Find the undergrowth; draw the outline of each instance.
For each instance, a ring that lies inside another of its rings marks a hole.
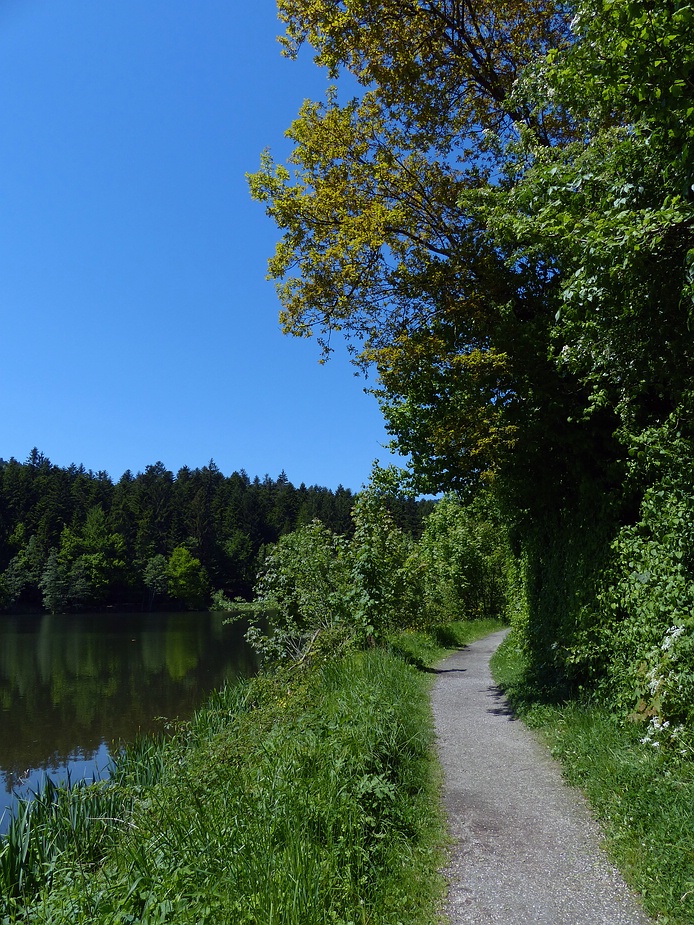
[[[495,680],[503,687],[514,709],[529,725],[542,733],[562,767],[568,782],[582,788],[604,829],[608,854],[622,871],[627,881],[642,897],[645,909],[662,925],[690,925],[694,919],[694,764],[674,751],[668,752],[644,735],[644,724],[621,722],[603,705],[596,701],[557,699],[548,691],[539,691],[526,681],[527,665],[512,635],[498,650],[491,662]]]

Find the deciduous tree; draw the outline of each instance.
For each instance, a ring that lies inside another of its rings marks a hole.
[[[652,474],[627,475],[627,460],[666,421],[688,440],[692,433],[694,281],[694,16],[689,4],[671,0],[581,0],[569,6],[534,0],[278,0],[288,55],[307,43],[338,85],[351,87],[352,99],[332,88],[323,102],[306,102],[287,134],[295,147],[286,165],[275,164],[267,152],[250,186],[283,233],[269,268],[278,285],[285,331],[302,336],[316,335],[328,354],[336,331],[348,336],[358,364],[375,367],[387,424],[425,487],[472,490],[490,484],[512,523],[512,542],[524,551],[530,616],[526,636],[536,668],[548,679],[562,675],[580,683],[594,671],[578,654],[600,619],[597,594],[612,541],[622,525],[635,518]]]
[[[186,547],[176,547],[169,558],[167,565],[168,591],[171,597],[179,601],[186,607],[193,609],[202,609],[206,604],[209,591],[209,581],[206,571],[198,558],[194,557]]]
[[[266,152],[260,171],[250,178],[252,194],[263,203],[284,234],[270,263],[270,275],[278,281],[285,330],[303,336],[315,333],[328,353],[333,332],[345,333],[362,365],[376,364],[383,387],[380,393],[391,429],[419,463],[429,459],[435,481],[454,483],[492,477],[506,451],[514,447],[526,408],[530,381],[550,391],[557,388],[547,364],[547,306],[555,286],[550,268],[537,262],[509,266],[506,249],[488,235],[486,216],[466,202],[467,195],[510,185],[515,167],[506,158],[507,145],[529,130],[546,145],[566,136],[572,127],[559,111],[517,104],[511,90],[526,66],[550,47],[562,48],[569,40],[569,24],[561,6],[541,0],[441,2],[325,2],[282,0],[278,8],[287,27],[285,50],[292,56],[305,41],[313,44],[317,61],[336,78],[346,70],[356,79],[357,94],[345,102],[332,90],[325,101],[306,103],[288,133],[295,146],[287,166],[277,165]]]

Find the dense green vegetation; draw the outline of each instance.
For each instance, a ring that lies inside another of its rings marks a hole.
[[[175,475],[160,462],[135,475],[128,471],[114,484],[105,472],[93,473],[75,465],[62,469],[35,449],[24,463],[0,460],[0,608],[13,612],[29,609],[57,612],[129,607],[134,609],[173,608],[202,609],[208,605],[211,591],[218,590],[230,598],[250,596],[263,548],[291,530],[318,518],[336,532],[351,533],[352,492],[344,488],[294,487],[285,476],[250,479],[243,470],[225,478],[213,462],[201,469],[183,468]],[[404,500],[392,501],[398,521],[416,533],[428,504]]]
[[[421,538],[416,540],[396,525],[388,507],[388,495],[373,485],[358,497],[353,514],[355,529],[351,540],[334,534],[317,521],[282,538],[264,559],[257,586],[257,601],[263,608],[252,618],[248,638],[263,658],[275,662],[300,661],[327,653],[333,657],[346,650],[382,643],[395,632],[422,630],[427,632],[458,615],[464,619],[499,620],[509,613],[508,579],[513,572],[505,533],[480,507],[475,514],[452,495],[443,497],[426,520]]]
[[[326,349],[337,330],[350,340],[356,362],[377,372],[377,393],[395,443],[412,458],[411,483],[430,491],[454,490],[468,497],[491,491],[515,556],[515,626],[535,684],[568,695],[599,696],[621,720],[635,719],[653,745],[688,755],[694,743],[694,462],[694,11],[685,0],[577,0],[566,5],[540,0],[358,0],[278,0],[285,52],[291,57],[308,44],[335,84],[323,102],[306,102],[288,132],[294,148],[285,166],[266,153],[249,185],[282,233],[269,271],[277,281],[285,330],[298,335],[315,334]]]

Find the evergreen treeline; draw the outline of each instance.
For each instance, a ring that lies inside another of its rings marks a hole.
[[[258,558],[265,546],[316,518],[338,533],[350,533],[354,495],[348,488],[294,487],[283,472],[277,479],[250,477],[242,470],[226,477],[213,462],[199,469],[182,468],[175,474],[158,461],[135,475],[127,470],[115,484],[106,472],[93,472],[81,466],[59,467],[34,448],[26,462],[0,460],[0,607],[5,610],[45,609],[56,613],[105,607],[148,609],[167,606],[206,607],[211,589],[222,590],[227,597],[248,597],[255,580]],[[421,504],[401,502],[397,520],[415,531],[421,516]]]

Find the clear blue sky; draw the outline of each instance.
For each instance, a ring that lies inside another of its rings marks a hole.
[[[0,5],[0,304],[2,361],[0,365],[0,457],[24,460],[35,445],[57,465],[79,464],[108,471],[115,481],[128,468],[135,472],[161,459],[169,469],[204,466],[212,457],[225,474],[244,467],[251,476],[286,472],[293,482],[359,488],[368,477],[374,458],[390,461],[379,407],[345,359],[319,366],[317,345],[281,335],[275,290],[264,274],[278,233],[261,206],[250,201],[244,174],[257,168],[263,147],[284,158],[288,150],[283,134],[305,98],[322,98],[326,79],[307,56],[298,63],[281,58],[275,4],[269,0],[1,0]]]

